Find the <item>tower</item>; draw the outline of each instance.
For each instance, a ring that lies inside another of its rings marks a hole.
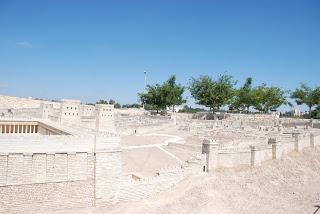
[[[79,121],[80,119],[79,109],[80,107],[80,100],[75,100],[63,99],[61,100],[60,115],[61,121]]]
[[[202,149],[202,154],[201,158],[202,170],[203,172],[207,172],[212,171],[216,169],[218,165],[218,152],[219,144],[216,142],[210,139],[205,139],[203,140]]]
[[[104,104],[96,104],[95,107],[96,124],[95,129],[96,127],[96,131],[105,132],[113,132],[115,131],[114,122],[114,105]]]
[[[41,114],[41,118],[44,119],[49,119],[49,115],[52,115],[53,113],[53,104],[41,103],[40,106]]]

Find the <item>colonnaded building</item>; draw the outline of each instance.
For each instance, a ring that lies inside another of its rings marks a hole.
[[[151,116],[144,112],[120,113],[116,115],[113,105],[98,104],[94,105],[84,105],[78,100],[72,100],[64,99],[59,102],[54,102],[5,96],[0,96],[0,213],[21,211],[65,209],[79,207],[101,206],[126,201],[130,201],[149,197],[154,194],[172,187],[188,176],[201,176],[220,167],[231,167],[239,165],[255,166],[261,164],[264,160],[278,159],[290,152],[297,152],[306,147],[314,147],[320,145],[320,123],[316,121],[289,119],[281,119],[276,115],[228,115],[220,120],[209,121],[200,119],[202,115],[174,114],[169,117]],[[161,129],[171,127],[182,133],[182,137],[176,136],[172,141],[166,139],[165,143],[145,146],[143,148],[154,146],[178,163],[173,168],[158,170],[154,177],[144,178],[136,173],[127,174],[123,173],[122,164],[122,152],[130,147],[121,146],[121,136],[134,135]]]

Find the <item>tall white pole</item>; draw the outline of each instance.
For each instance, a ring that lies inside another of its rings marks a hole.
[[[147,83],[147,73],[148,72],[144,71],[144,89],[146,93]]]
[[[144,91],[146,94],[147,90],[147,73],[148,72],[144,71]],[[145,106],[143,102],[143,109],[145,109]]]

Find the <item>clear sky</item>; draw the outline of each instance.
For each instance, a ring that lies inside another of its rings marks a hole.
[[[143,89],[144,80],[143,71],[147,70],[149,83],[163,82],[172,74],[176,74],[179,83],[186,85],[191,77],[197,77],[202,74],[215,76],[226,71],[242,84],[247,76],[253,77],[255,84],[265,83],[289,89],[295,88],[301,81],[314,86],[320,84],[320,0],[283,1],[279,0],[253,1],[205,0],[128,0],[100,1],[46,0],[32,1],[0,0],[0,94],[19,96],[29,96],[49,99],[72,98],[80,99],[86,102],[92,102],[100,98],[107,99],[112,98],[122,103],[137,103],[137,93]]]

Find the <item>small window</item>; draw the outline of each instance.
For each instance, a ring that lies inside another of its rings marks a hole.
[[[69,109],[69,107],[66,108]]]
[[[71,108],[72,110],[72,107]]]
[[[67,113],[64,114],[67,115]]]

